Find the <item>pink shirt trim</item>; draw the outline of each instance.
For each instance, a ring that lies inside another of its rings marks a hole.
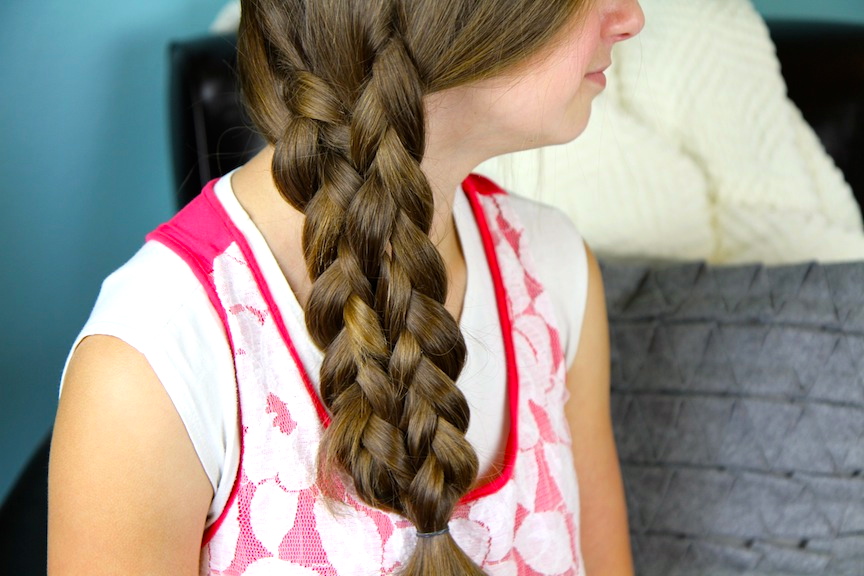
[[[462,184],[476,220],[493,282],[502,334],[506,361],[508,402],[510,424],[505,449],[504,462],[501,472],[494,478],[485,484],[479,486],[463,497],[462,502],[468,502],[497,492],[509,481],[512,475],[518,447],[518,417],[519,379],[514,348],[512,322],[507,304],[507,298],[493,239],[481,204],[479,200],[479,195],[505,194],[503,190],[490,180],[477,174],[471,174]]]

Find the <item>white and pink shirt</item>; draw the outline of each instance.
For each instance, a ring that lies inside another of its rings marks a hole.
[[[416,540],[414,527],[402,517],[368,507],[353,496],[351,486],[344,486],[342,503],[323,498],[316,482],[316,458],[322,432],[329,418],[295,346],[295,339],[309,339],[307,334],[290,334],[250,247],[219,202],[211,184],[194,202],[148,237],[173,249],[191,268],[204,287],[223,324],[233,354],[237,386],[241,435],[241,460],[227,507],[205,533],[201,562],[201,574],[287,574],[327,576],[394,573],[407,558]],[[490,574],[524,575],[583,574],[579,542],[579,501],[568,426],[562,409],[566,400],[565,361],[549,298],[530,266],[521,228],[499,188],[484,178],[472,175],[463,185],[481,233],[494,284],[506,359],[508,406],[510,424],[502,468],[493,479],[475,488],[457,507],[450,524],[451,534],[467,553]]]
[[[90,334],[108,334],[125,340],[147,358],[177,408],[215,492],[202,548],[202,574],[387,574],[398,570],[417,538],[405,519],[364,506],[345,487],[342,502],[325,501],[315,483],[315,458],[327,414],[317,396],[317,372],[322,357],[305,332],[303,314],[262,237],[234,197],[229,175],[207,187],[201,197],[153,234],[139,253],[104,282],[97,304],[78,341]],[[459,543],[490,574],[583,574],[578,535],[578,490],[570,456],[568,429],[563,415],[565,366],[575,355],[587,287],[584,250],[578,234],[560,213],[516,196],[505,196],[492,182],[471,176],[457,193],[453,212],[470,273],[460,325],[469,348],[468,363],[457,383],[469,399],[473,416],[467,437],[478,451],[485,481],[459,503],[449,528]]]

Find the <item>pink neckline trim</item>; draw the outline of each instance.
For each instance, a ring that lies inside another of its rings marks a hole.
[[[305,387],[311,398],[320,419],[325,427],[330,424],[330,416],[319,397],[318,393],[305,368],[298,352],[289,334],[280,310],[266,281],[262,271],[246,238],[233,221],[216,196],[214,188],[209,186],[205,191],[209,200],[218,206],[218,213],[225,221],[226,226],[228,226],[249,267],[266,303],[272,314],[275,324],[293,359],[298,368]]]
[[[461,184],[471,206],[480,234],[493,282],[497,307],[502,333],[506,363],[508,403],[510,423],[507,441],[505,447],[504,464],[498,476],[476,488],[463,497],[462,502],[468,502],[497,492],[511,479],[513,472],[518,445],[518,423],[519,379],[515,356],[512,321],[507,303],[507,294],[494,245],[494,241],[479,197],[506,193],[491,180],[476,174],[472,174]]]

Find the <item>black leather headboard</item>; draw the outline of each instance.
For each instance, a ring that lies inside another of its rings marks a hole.
[[[236,38],[232,36],[210,36],[175,42],[170,47],[170,104],[172,153],[178,206],[182,206],[197,194],[206,182],[229,171],[244,162],[263,146],[263,140],[254,130],[243,112],[236,81]],[[769,26],[787,83],[790,97],[796,103],[850,183],[861,206],[864,195],[864,26],[793,21],[769,21]]]
[[[244,163],[263,147],[264,141],[255,130],[244,111],[236,77],[236,37],[231,35],[205,37],[171,43],[169,48],[170,66],[169,99],[171,148],[178,207],[182,207],[198,194],[207,182],[226,173]]]
[[[805,118],[813,127],[826,149],[851,185],[860,207],[864,198],[864,26],[829,23],[769,22],[771,34],[775,44],[790,97],[801,110]]]

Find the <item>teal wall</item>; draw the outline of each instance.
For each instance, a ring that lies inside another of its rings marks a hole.
[[[59,377],[68,348],[91,308],[102,278],[132,254],[148,230],[172,213],[166,130],[166,46],[170,39],[204,33],[225,0],[150,0],[129,2],[113,0],[45,0],[37,2],[3,0],[0,4],[0,17],[4,30],[0,38],[0,238],[0,301],[3,305],[0,342],[0,498],[4,497],[25,461],[53,421]]]
[[[834,21],[843,21],[864,23],[864,0],[753,0],[754,4],[761,13],[767,17],[778,17],[797,19],[810,19]]]
[[[0,350],[0,499],[5,495],[32,450],[50,427],[55,407],[58,380],[69,344],[88,315],[102,278],[121,263],[140,245],[143,235],[172,212],[165,113],[166,45],[170,39],[204,33],[223,0],[153,0],[126,2],[114,0],[45,0],[38,2],[7,0],[0,2],[0,20],[5,28],[0,40],[0,152],[0,266],[3,272],[0,295],[3,305]],[[864,21],[864,0],[757,0],[756,5],[768,15]]]

